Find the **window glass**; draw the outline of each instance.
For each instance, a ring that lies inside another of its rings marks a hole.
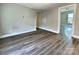
[[[72,24],[73,20],[73,13],[69,13],[71,14],[68,14],[68,23]]]

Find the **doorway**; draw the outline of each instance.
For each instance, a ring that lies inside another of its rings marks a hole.
[[[71,39],[73,30],[73,25],[74,13],[74,7],[70,6],[64,8],[62,8],[61,7],[62,11],[60,11],[60,34],[67,39]],[[64,9],[65,10],[63,10],[63,9]]]
[[[63,37],[70,39],[71,39],[72,33],[72,29],[73,17],[73,13],[74,15],[73,10],[70,10],[68,11],[61,12],[61,23],[60,30],[60,34],[64,36]]]

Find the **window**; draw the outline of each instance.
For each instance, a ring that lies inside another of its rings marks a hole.
[[[71,14],[68,14],[68,23],[71,24],[72,24],[73,20],[73,13],[69,13]]]

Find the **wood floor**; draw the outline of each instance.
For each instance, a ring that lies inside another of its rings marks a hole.
[[[77,41],[73,39],[66,39],[68,38],[65,39],[62,35],[53,33],[46,31],[42,30],[38,30],[38,31],[27,34],[24,34],[11,37],[0,39],[0,55],[75,55],[79,54],[79,45],[78,41]]]

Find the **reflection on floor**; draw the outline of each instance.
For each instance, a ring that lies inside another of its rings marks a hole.
[[[72,25],[65,25],[63,31],[64,29],[63,36],[66,37],[67,39],[71,39],[72,31]]]

